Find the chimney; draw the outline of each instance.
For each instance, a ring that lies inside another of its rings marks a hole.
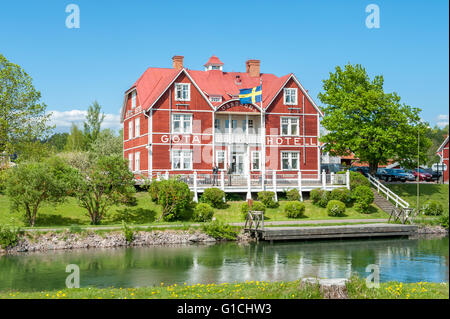
[[[247,73],[252,77],[259,77],[260,75],[260,60],[247,60],[246,63],[246,73]]]
[[[174,56],[172,57],[173,63],[173,68],[177,70],[181,70],[183,67],[183,60],[184,56]]]

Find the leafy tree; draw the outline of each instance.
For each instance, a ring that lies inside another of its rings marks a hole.
[[[400,97],[395,93],[385,93],[383,87],[384,81],[383,76],[375,76],[371,81],[366,71],[361,65],[355,65],[347,64],[343,69],[337,65],[335,73],[330,73],[330,77],[323,81],[324,92],[319,94],[319,99],[325,104],[322,124],[328,133],[320,139],[325,143],[324,151],[334,155],[346,155],[352,153],[363,162],[368,162],[371,174],[375,173],[379,164],[385,164],[391,159],[399,162],[406,167],[411,167],[417,165],[417,150],[418,134],[420,138],[420,162],[425,161],[425,153],[430,145],[429,139],[425,137],[427,124],[421,122],[419,115],[420,109],[411,107],[400,103]]]
[[[11,202],[11,207],[12,211],[23,212],[30,226],[34,226],[39,208],[45,203],[58,203],[63,202],[66,197],[71,194],[71,190],[77,178],[78,172],[66,164],[59,158],[51,158],[44,161],[23,163],[13,168],[9,169],[6,185],[6,190]]]
[[[17,161],[18,162],[40,161],[45,159],[53,155],[54,151],[51,146],[39,140],[35,140],[33,141],[24,141],[16,147]]]
[[[6,152],[11,154],[15,152],[20,143],[27,141],[33,141],[37,138],[44,136],[48,133],[50,129],[47,125],[50,115],[45,112],[46,108],[45,104],[39,102],[41,98],[40,92],[35,89],[32,83],[32,78],[19,66],[10,62],[0,53],[0,150],[0,154]]]
[[[65,146],[65,150],[68,151],[72,152],[77,151],[82,151],[86,150],[86,140],[84,135],[82,131],[73,123],[72,124],[71,129]]]
[[[193,196],[193,194],[191,193],[187,184],[181,181],[172,178],[172,179],[160,181],[158,184],[158,202],[162,207],[162,213],[158,221],[162,218],[166,221],[171,221],[183,219],[183,217],[187,217],[184,214],[188,212],[191,207]]]
[[[56,133],[50,136],[45,142],[55,149],[56,151],[60,152],[64,150],[69,136],[69,134],[65,132],[63,133]]]
[[[92,143],[96,141],[97,137],[99,136],[101,124],[104,120],[105,114],[103,113],[100,114],[101,111],[101,107],[97,101],[94,101],[92,105],[89,106],[84,124],[84,135],[86,139],[88,146],[91,146]]]
[[[57,156],[61,158],[69,165],[77,169],[82,173],[87,172],[87,171],[90,167],[92,162],[91,163],[90,157],[88,152],[82,151],[77,151],[73,152],[63,152],[58,154]]]
[[[86,209],[91,220],[91,224],[95,225],[99,224],[111,206],[118,204],[124,204],[129,203],[135,192],[133,175],[128,169],[127,162],[120,156],[105,156],[100,158],[82,174],[78,181],[75,194],[81,206]]]
[[[97,138],[91,145],[91,153],[93,158],[97,159],[103,155],[106,156],[122,156],[123,152],[123,139],[120,135],[116,135],[113,130],[109,129],[104,129],[99,133]]]

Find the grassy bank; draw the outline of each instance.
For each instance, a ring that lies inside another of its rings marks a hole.
[[[152,202],[147,192],[138,192],[136,195],[137,201],[137,205],[132,207],[120,206],[113,206],[100,226],[117,225],[121,226],[122,220],[130,224],[143,225],[181,224],[181,221],[173,222],[156,222],[161,214],[161,207]],[[85,210],[78,206],[77,201],[73,198],[69,198],[65,203],[56,205],[45,205],[40,209],[36,223],[36,228],[43,227],[66,227],[72,225],[78,225],[89,226],[90,221],[86,214]],[[359,219],[388,218],[386,214],[374,206],[372,214],[361,214],[351,207],[347,208],[345,215],[342,217],[332,217],[328,216],[325,208],[317,207],[307,200],[305,203],[306,208],[305,217],[297,220],[314,220],[337,219]],[[224,209],[215,209],[214,216],[219,220],[223,222],[243,222],[244,220],[240,211],[241,201],[230,201]],[[19,214],[10,212],[10,208],[9,198],[4,195],[0,195],[0,224],[14,224],[21,227],[27,226]],[[280,201],[280,206],[277,208],[267,208],[265,216],[267,221],[279,221],[296,220],[285,217],[284,208],[286,201]]]
[[[268,298],[275,299],[319,299],[323,297],[317,287],[305,287],[300,290],[300,280],[288,282],[260,282],[256,281],[237,283],[207,284],[187,285],[189,284],[167,286],[163,283],[157,287],[127,288],[107,288],[103,289],[93,288],[68,289],[36,292],[21,292],[9,291],[0,292],[0,299],[120,299],[264,299]],[[449,299],[449,288],[448,283],[409,283],[405,284],[396,282],[381,283],[379,288],[367,288],[364,280],[354,278],[347,284],[349,299]]]
[[[441,202],[444,208],[444,212],[449,213],[449,184],[419,184],[419,195],[420,205],[424,204],[427,200],[435,200]],[[417,184],[387,184],[388,187],[394,192],[409,203],[412,207],[416,207],[417,203]]]

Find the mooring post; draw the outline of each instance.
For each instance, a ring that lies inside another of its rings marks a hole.
[[[322,172],[322,188],[326,190],[326,173],[324,169]]]

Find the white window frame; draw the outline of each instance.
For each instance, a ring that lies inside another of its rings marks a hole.
[[[219,119],[215,119],[214,124],[214,129],[216,133],[222,133],[221,128],[221,120]]]
[[[133,168],[134,163],[133,160],[133,155],[134,155],[131,151],[128,155],[128,159],[129,163],[128,162],[129,166],[128,164],[129,168],[129,169],[132,173],[134,171]]]
[[[281,169],[284,171],[292,171],[299,170],[300,160],[300,152],[296,151],[281,151],[280,157],[281,159]],[[297,168],[293,168],[292,165],[292,158],[293,158],[292,154],[297,154]],[[284,160],[283,155],[286,154],[288,155],[288,162],[289,166],[288,168],[284,168],[283,162],[284,164],[283,158]]]
[[[223,153],[224,164],[223,169],[219,169],[222,170],[226,170],[227,166],[227,154],[226,150],[217,150],[216,153],[216,157],[215,159],[216,163],[215,163],[217,167],[219,164],[219,157],[222,157],[218,155],[220,154],[218,153]]]
[[[140,132],[140,118],[136,118],[135,121],[135,137],[139,137],[141,135]]]
[[[261,169],[261,152],[259,151],[252,151],[251,154],[251,170],[254,171],[260,171]],[[258,164],[258,168],[254,168],[254,164],[255,156],[257,153]]]
[[[284,105],[297,105],[298,103],[298,99],[297,88],[284,88],[284,98],[283,96]],[[294,101],[289,101],[288,103],[287,99],[288,97],[292,98],[293,96]]]
[[[280,117],[280,135],[283,136],[299,136],[299,128],[300,130],[299,121],[299,117]],[[288,130],[287,134],[284,134],[283,131],[283,119],[287,119],[288,121],[287,126],[288,124]],[[292,129],[293,121],[294,119],[297,125],[297,132],[296,134],[292,134]]]
[[[171,153],[172,159],[171,164],[172,170],[184,171],[193,169],[193,153],[191,149],[173,149]],[[175,168],[174,165],[175,161],[174,160],[179,151],[180,155],[180,168]],[[184,168],[184,166],[186,158],[190,159],[189,160],[189,166],[188,168]],[[185,153],[189,153],[189,156],[184,157]]]
[[[190,101],[190,83],[175,83],[175,100],[178,101]],[[184,98],[183,95],[183,89],[186,88],[187,86],[187,97]],[[178,96],[178,91],[181,90],[182,94],[181,95],[183,96],[179,97]]]
[[[137,102],[136,95],[136,91],[132,91],[134,92],[131,92],[131,107],[133,110],[136,106],[136,100]]]
[[[134,157],[134,167],[135,165],[134,170],[135,172],[139,172],[140,170],[140,152],[135,152]]]
[[[220,102],[218,103],[222,102],[222,97],[220,96],[211,96],[210,99],[211,102]]]
[[[133,119],[129,120],[128,129],[128,139],[133,139],[133,120],[131,120]]]
[[[172,123],[171,130],[172,128],[172,133],[177,134],[192,134],[192,128],[193,118],[193,114],[189,113],[176,113],[172,114]],[[179,131],[175,131],[175,124],[174,124],[176,115],[177,116],[180,116],[180,119],[176,121],[180,121],[180,127],[179,125],[180,130]],[[185,118],[188,117],[189,117],[189,130],[187,131],[186,132],[184,126]]]

